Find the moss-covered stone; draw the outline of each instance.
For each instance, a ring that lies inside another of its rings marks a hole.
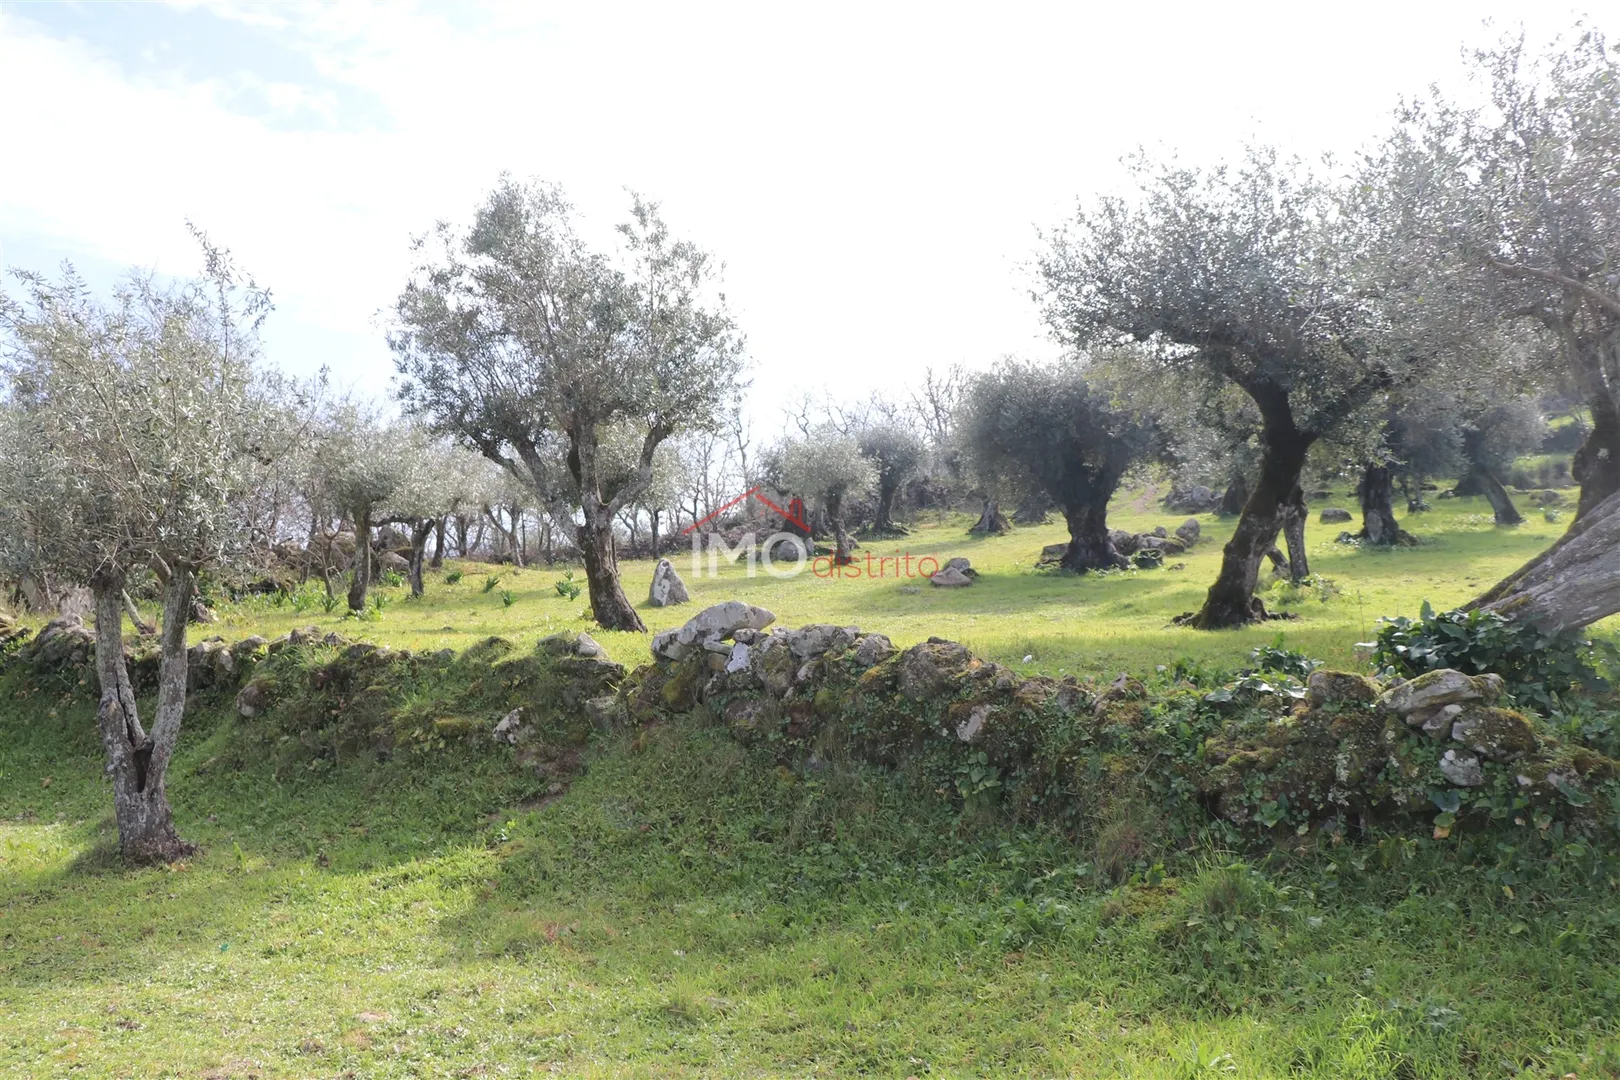
[[[1309,703],[1315,708],[1337,703],[1358,705],[1375,703],[1379,696],[1379,688],[1371,679],[1356,673],[1328,670],[1318,670],[1311,673],[1307,682]]]
[[[1534,752],[1538,744],[1536,732],[1529,720],[1521,713],[1505,709],[1471,704],[1464,706],[1453,722],[1451,737],[1478,753],[1498,762],[1514,761]]]
[[[722,719],[733,736],[745,744],[751,744],[764,734],[775,722],[774,711],[767,701],[749,698],[739,698],[727,703],[722,712]]]
[[[957,643],[933,640],[906,650],[899,659],[896,672],[899,691],[912,702],[931,701],[947,695],[954,680],[970,672],[979,663],[967,648]]]
[[[1503,684],[1501,678],[1495,675],[1471,676],[1453,669],[1439,669],[1425,673],[1391,688],[1379,697],[1379,703],[1386,710],[1405,715],[1446,705],[1473,702],[1489,703],[1501,695]]]
[[[696,692],[701,668],[697,665],[692,663],[681,663],[674,666],[658,691],[658,699],[661,707],[674,712],[685,712],[696,706],[697,702]]]

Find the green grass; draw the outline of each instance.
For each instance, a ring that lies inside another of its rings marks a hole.
[[[1620,918],[1612,869],[1557,851],[1514,878],[1498,866],[1532,857],[1503,850],[1480,862],[1460,842],[1392,838],[1237,852],[1195,845],[1117,884],[1102,878],[1109,852],[959,810],[907,776],[833,765],[796,774],[689,720],[602,743],[565,796],[482,741],[421,754],[308,761],[211,693],[195,699],[169,781],[179,825],[203,852],[177,866],[129,870],[108,854],[113,838],[92,703],[72,694],[17,696],[17,681],[0,679],[0,1076],[399,1076],[512,1075],[1366,1077],[1620,1076]],[[642,613],[653,628],[676,625],[704,604],[737,596],[772,608],[781,623],[850,622],[908,643],[939,634],[1018,667],[1089,674],[1148,669],[1182,655],[1232,665],[1281,629],[1291,646],[1345,665],[1378,616],[1453,605],[1492,583],[1552,540],[1563,527],[1540,521],[1497,530],[1480,500],[1446,501],[1404,525],[1426,540],[1419,548],[1377,553],[1332,544],[1338,526],[1311,525],[1313,568],[1337,583],[1337,595],[1290,605],[1300,620],[1220,635],[1169,628],[1170,617],[1196,607],[1216,569],[1226,526],[1204,517],[1208,540],[1176,569],[1086,579],[1033,570],[1041,546],[1063,538],[1057,525],[975,542],[959,520],[920,526],[909,540],[872,546],[874,555],[968,555],[983,576],[966,591],[896,581],[687,577],[693,605]],[[420,603],[389,589],[383,610],[360,621],[253,600],[199,633],[270,635],[308,624],[400,646],[459,649],[494,633],[524,645],[553,630],[587,628],[582,603],[557,596],[558,571],[468,566],[456,585],[435,574]],[[1139,529],[1181,518],[1121,502],[1115,524]],[[598,634],[619,660],[641,662],[644,636]],[[626,590],[644,597],[652,565],[628,563]]]
[[[287,770],[217,703],[199,712],[171,780],[179,819],[204,854],[172,867],[130,871],[102,854],[110,840],[89,706],[6,705],[0,728],[0,1076],[693,1075],[1413,1077],[1619,1075],[1620,960],[1613,884],[1557,875],[1507,891],[1436,843],[1398,841],[1270,856],[1199,850],[1118,888],[1099,881],[1088,855],[1048,835],[967,819],[902,776],[833,768],[806,777],[774,768],[717,733],[683,722],[601,748],[567,797],[537,805],[539,785],[497,754],[455,748],[431,760],[358,761],[334,771]]]
[[[1415,615],[1425,598],[1442,610],[1467,601],[1541,551],[1568,527],[1533,514],[1518,528],[1497,528],[1483,499],[1436,500],[1434,510],[1400,519],[1424,543],[1415,548],[1377,552],[1334,543],[1343,526],[1317,524],[1314,511],[1307,536],[1312,567],[1339,590],[1324,603],[1309,595],[1290,601],[1273,590],[1267,604],[1297,619],[1215,635],[1171,627],[1174,616],[1198,608],[1215,575],[1234,520],[1200,515],[1206,540],[1168,568],[1105,576],[1078,576],[1034,569],[1042,547],[1067,539],[1059,522],[989,539],[969,537],[962,517],[922,520],[905,540],[867,543],[858,554],[878,560],[910,553],[913,558],[967,556],[982,575],[972,588],[957,590],[934,589],[919,578],[879,577],[748,577],[742,564],[723,564],[717,578],[694,574],[689,551],[673,558],[693,597],[691,605],[660,609],[645,603],[654,564],[645,560],[621,563],[624,587],[652,631],[679,625],[704,605],[739,598],[772,609],[780,626],[827,622],[885,633],[902,647],[936,635],[963,642],[989,659],[1047,673],[1144,671],[1179,655],[1233,666],[1281,631],[1290,645],[1341,666],[1356,663],[1354,643],[1369,639],[1379,615]],[[301,613],[260,600],[229,610],[218,627],[194,629],[194,635],[270,636],[308,624],[400,647],[458,649],[494,634],[525,645],[555,630],[590,630],[621,663],[640,664],[647,658],[645,636],[599,631],[590,624],[585,596],[569,601],[556,593],[564,569],[465,566],[461,581],[446,585],[443,573],[429,575],[424,600],[408,601],[404,589],[383,590],[393,600],[376,618],[358,622],[313,606]],[[1178,525],[1185,517],[1164,512],[1139,493],[1118,501],[1110,513],[1114,526],[1136,530]],[[486,574],[500,577],[499,587],[485,591]],[[1328,504],[1354,509],[1353,498],[1340,498]]]

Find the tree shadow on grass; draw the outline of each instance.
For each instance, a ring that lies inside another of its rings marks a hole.
[[[66,980],[130,980],[159,966],[203,960],[228,944],[291,940],[285,932],[270,930],[271,919],[290,895],[387,891],[414,864],[426,875],[467,873],[442,869],[482,847],[492,819],[545,791],[545,782],[496,751],[446,749],[433,759],[360,762],[294,780],[276,778],[274,766],[262,759],[237,770],[218,763],[219,740],[184,741],[169,778],[176,825],[182,836],[200,846],[199,854],[167,865],[131,866],[120,857],[111,813],[48,827],[53,833],[47,848],[32,847],[27,871],[0,873],[0,938],[0,986],[26,987]]]

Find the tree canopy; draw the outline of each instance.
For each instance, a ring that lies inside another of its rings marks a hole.
[[[1342,190],[1267,149],[1251,148],[1238,164],[1203,170],[1137,160],[1132,197],[1105,197],[1081,208],[1072,222],[1052,234],[1040,262],[1047,319],[1059,337],[1082,350],[1135,341],[1142,378],[1183,375],[1213,394],[1224,380],[1244,390],[1261,417],[1259,479],[1249,496],[1219,575],[1193,625],[1208,628],[1234,625],[1265,616],[1254,594],[1262,558],[1273,546],[1312,444],[1340,428],[1375,393],[1401,379],[1409,355],[1389,340],[1366,254],[1377,232]]]
[[[1106,389],[1092,384],[1082,363],[1074,359],[1047,367],[1009,360],[967,382],[961,421],[962,438],[974,469],[988,488],[1019,496],[1037,490],[1063,510],[1071,538],[1060,565],[1079,572],[1125,566],[1127,560],[1113,548],[1106,523],[1107,505],[1128,468],[1146,454],[1155,441],[1154,424],[1112,399]]]
[[[554,445],[563,444],[569,493],[584,518],[580,536],[595,617],[606,628],[646,629],[619,587],[612,522],[651,482],[656,449],[680,430],[716,426],[742,366],[743,342],[716,287],[717,267],[700,247],[671,235],[654,204],[635,198],[616,256],[591,250],[576,232],[573,209],[556,186],[504,179],[485,200],[466,229],[441,223],[418,247],[428,255],[400,297],[390,341],[398,360],[401,399],[408,411],[455,435],[532,486],[542,499],[554,490]],[[638,444],[632,470],[610,470],[601,455],[610,431],[633,431]]]

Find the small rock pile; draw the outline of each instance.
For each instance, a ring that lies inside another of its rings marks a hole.
[[[21,660],[38,671],[51,671],[86,667],[91,663],[94,653],[94,636],[77,614],[54,618],[35,636],[25,644],[18,655]]]
[[[1479,787],[1487,781],[1481,761],[1516,762],[1538,751],[1537,731],[1523,714],[1491,705],[1502,693],[1503,681],[1495,674],[1474,677],[1444,668],[1393,686],[1379,698],[1380,707],[1401,717],[1408,726],[1418,728],[1435,739],[1462,744],[1444,750],[1437,767],[1453,785],[1464,788]],[[1520,786],[1533,783],[1527,776]]]
[[[1121,529],[1109,529],[1109,540],[1116,553],[1138,568],[1151,568],[1161,566],[1167,558],[1183,554],[1202,540],[1201,523],[1195,518],[1187,518],[1173,533],[1163,525],[1143,533],[1134,533]],[[1037,566],[1050,568],[1059,565],[1068,549],[1068,544],[1060,543],[1043,547]]]
[[[679,628],[654,635],[651,646],[654,657],[679,662],[693,656],[705,654],[725,658],[732,654],[737,645],[741,646],[745,657],[748,643],[754,640],[753,635],[773,623],[776,617],[769,610],[737,601],[729,601],[704,609]],[[726,644],[727,640],[734,641],[735,645]]]
[[[1222,500],[1222,494],[1204,485],[1195,484],[1183,487],[1179,485],[1173,486],[1171,492],[1164,500],[1165,507],[1172,511],[1186,513],[1213,513],[1219,510]]]

